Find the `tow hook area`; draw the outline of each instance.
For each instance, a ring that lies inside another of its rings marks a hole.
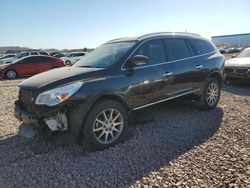
[[[48,117],[43,119],[44,121],[50,129],[50,130],[54,131],[61,130],[59,131],[64,131],[68,130],[68,119],[65,112],[59,112],[54,116]]]

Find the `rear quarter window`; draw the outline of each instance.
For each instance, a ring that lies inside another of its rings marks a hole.
[[[173,60],[177,60],[186,58],[191,57],[190,50],[188,47],[186,42],[185,39],[183,39],[175,38],[171,39],[170,38],[165,40],[166,42],[171,55],[171,59]]]
[[[209,41],[197,39],[189,39],[190,42],[193,47],[195,48],[197,55],[200,55],[214,51],[215,49],[211,43]]]

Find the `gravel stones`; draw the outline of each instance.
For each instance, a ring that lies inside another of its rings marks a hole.
[[[77,145],[62,147],[52,141],[48,141],[41,137],[37,137],[29,141],[22,139],[18,134],[20,123],[13,117],[13,105],[18,93],[17,85],[21,80],[8,81],[0,80],[0,187],[130,187],[250,187],[250,86],[224,85],[218,108],[208,111],[200,111],[195,108],[191,101],[177,100],[153,106],[137,112],[135,122],[129,137],[125,142],[106,150],[94,152],[90,152]]]

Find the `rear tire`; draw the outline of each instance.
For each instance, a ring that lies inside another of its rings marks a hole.
[[[221,85],[217,79],[213,78],[208,78],[208,79],[205,84],[205,86],[204,88],[198,104],[200,108],[204,109],[202,110],[207,110],[214,109],[217,105],[219,101],[220,97],[221,89]]]
[[[90,150],[101,150],[106,148],[111,147],[124,140],[128,129],[128,114],[126,110],[119,102],[112,100],[101,100],[93,106],[88,115],[85,122],[83,129],[83,136],[86,143]]]
[[[6,73],[6,78],[11,80],[16,78],[17,77],[17,73],[13,70],[8,70]]]

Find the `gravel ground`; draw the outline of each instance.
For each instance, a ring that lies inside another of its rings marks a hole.
[[[137,112],[136,121],[127,141],[107,150],[95,152],[89,152],[77,145],[68,147],[58,145],[52,142],[43,141],[40,137],[30,141],[23,140],[18,134],[18,128],[20,124],[14,117],[12,113],[14,101],[17,97],[17,85],[21,80],[9,81],[0,80],[0,187],[143,187],[151,186],[170,187],[250,187],[250,87],[227,85],[223,88],[220,104],[216,109],[209,111],[200,111],[195,109],[191,102],[176,100],[151,107],[141,111]]]

